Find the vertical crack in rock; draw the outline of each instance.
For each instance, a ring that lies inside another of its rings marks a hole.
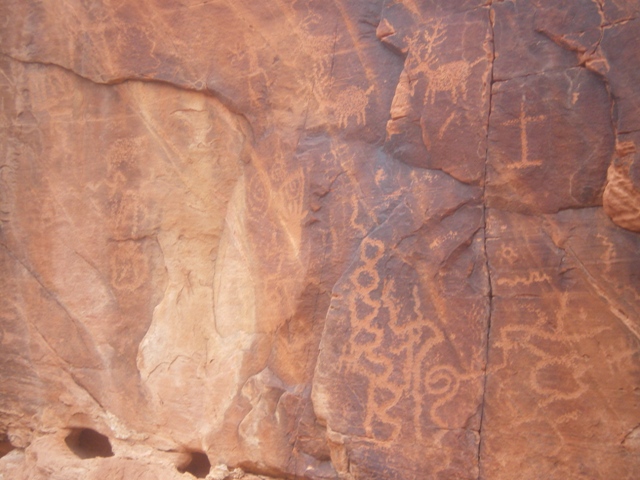
[[[478,447],[477,458],[478,480],[482,478],[481,460],[482,442],[482,434],[484,418],[487,385],[491,327],[492,304],[493,297],[490,265],[487,250],[487,203],[486,198],[489,143],[489,133],[492,107],[493,72],[495,60],[494,25],[494,14],[491,4],[489,4],[489,19],[491,35],[491,62],[488,81],[489,107],[487,115],[486,140],[485,163],[484,167],[483,188],[483,246],[488,285],[488,297],[489,301],[488,310],[484,374],[482,401],[480,408],[480,423],[478,431]]]

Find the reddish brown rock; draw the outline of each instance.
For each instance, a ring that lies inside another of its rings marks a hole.
[[[536,18],[541,15],[557,16],[558,10],[555,6],[557,2],[542,0],[506,0],[493,3],[491,8],[493,17],[493,27],[495,51],[495,61],[493,65],[493,81],[499,81],[552,71],[563,70],[580,64],[575,54],[554,43],[540,28],[548,28],[544,22],[536,22]],[[563,4],[577,3],[569,0]],[[572,22],[568,22],[572,31],[573,27]]]
[[[601,205],[607,170],[613,153],[614,139],[610,115],[610,101],[604,85],[596,75],[583,68],[573,68],[557,73],[545,73],[494,83],[493,89],[487,162],[487,202],[490,207],[513,211],[553,213],[563,209]]]
[[[638,161],[638,4],[633,0],[226,1],[164,0],[84,2],[0,1],[0,365],[0,477],[17,479],[180,478],[392,479],[607,478],[634,480],[640,468],[640,311],[640,169]]]
[[[588,478],[632,478],[640,467],[640,458],[632,438],[636,429],[639,409],[639,368],[640,323],[638,309],[640,260],[637,234],[626,232],[613,225],[599,208],[566,211],[541,218],[491,211],[487,220],[487,251],[491,272],[493,300],[485,415],[483,426],[482,473],[484,478],[511,478],[511,472],[516,471],[524,478],[560,478],[584,476]]]
[[[486,151],[486,133],[489,111],[489,99],[490,67],[493,53],[491,43],[489,9],[479,8],[464,13],[443,15],[428,20],[429,10],[411,22],[411,28],[405,27],[399,20],[397,26],[393,24],[398,13],[392,11],[383,20],[389,30],[395,32],[390,38],[385,31],[377,32],[383,42],[392,43],[398,35],[402,35],[404,45],[397,45],[406,55],[404,69],[400,76],[387,125],[386,149],[394,158],[416,167],[441,170],[465,183],[482,183]]]
[[[618,146],[616,157],[609,167],[606,186],[603,196],[603,202],[604,210],[615,223],[621,227],[636,232],[640,232],[640,162],[636,146],[637,140],[630,140],[640,135],[636,134],[620,135],[621,142]]]

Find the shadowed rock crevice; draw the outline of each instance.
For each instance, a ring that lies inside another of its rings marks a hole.
[[[89,459],[99,457],[110,457],[114,456],[111,443],[108,437],[90,428],[75,428],[65,437],[65,442],[69,449],[77,456],[82,459]]]
[[[206,453],[199,451],[189,452],[190,458],[186,464],[186,465],[178,469],[182,473],[188,473],[192,475],[196,478],[206,478],[210,471],[212,466]]]
[[[489,375],[489,359],[491,344],[491,326],[493,306],[493,288],[491,274],[491,268],[489,254],[487,250],[487,205],[486,194],[488,177],[487,173],[489,157],[489,149],[488,142],[490,133],[492,106],[493,108],[492,96],[494,80],[493,77],[493,67],[495,60],[494,25],[494,13],[491,4],[489,6],[489,20],[491,28],[491,36],[490,40],[492,48],[492,54],[489,78],[489,108],[487,116],[486,135],[487,148],[485,154],[485,166],[483,182],[483,253],[485,262],[484,266],[487,277],[489,302],[488,307],[486,342],[486,347],[484,361],[484,374],[482,396],[480,407],[480,417],[478,431],[478,443],[477,458],[478,480],[483,478],[482,458],[483,436],[483,428],[485,413],[485,405],[487,398],[487,379]]]

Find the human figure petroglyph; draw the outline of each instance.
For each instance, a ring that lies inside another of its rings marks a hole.
[[[119,240],[134,239],[142,233],[142,227],[148,219],[149,213],[148,208],[137,187],[140,175],[140,170],[138,163],[137,152],[141,149],[142,139],[121,138],[115,141],[107,156],[108,164],[107,178],[105,182],[108,189],[108,200],[106,205],[108,216],[108,223],[110,231],[114,238]]]
[[[147,231],[145,227],[149,221],[149,208],[138,187],[141,175],[138,152],[143,149],[143,140],[139,138],[125,138],[115,140],[107,155],[107,177],[105,181],[108,196],[106,204],[107,223],[113,242],[110,255],[110,276],[111,284],[116,290],[131,292],[143,285],[149,278],[149,271],[143,247],[139,240]]]
[[[449,92],[455,104],[461,96],[465,101],[467,97],[467,85],[474,67],[486,59],[481,57],[472,62],[462,60],[436,65],[437,59],[433,49],[445,41],[446,32],[442,30],[442,22],[437,22],[432,32],[426,31],[422,34],[424,43],[418,41],[419,37],[410,41],[410,45],[416,50],[414,54],[419,64],[413,69],[413,73],[421,73],[426,77],[427,83],[425,91],[425,101],[430,104],[434,103],[438,92]],[[415,82],[411,87],[415,89]]]

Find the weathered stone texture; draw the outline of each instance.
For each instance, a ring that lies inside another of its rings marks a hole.
[[[0,0],[0,479],[352,479],[636,479],[640,470],[640,4],[635,0],[140,0]]]

